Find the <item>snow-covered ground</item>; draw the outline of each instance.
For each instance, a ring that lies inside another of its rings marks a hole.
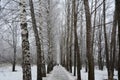
[[[73,74],[66,71],[65,68],[64,68],[61,66],[55,66],[53,70],[49,75],[48,73],[46,78],[43,78],[43,80],[76,80],[76,77],[73,76]],[[14,72],[10,71],[12,70],[12,68],[9,64],[9,66],[4,66],[0,67],[0,80],[22,80],[22,70],[20,66],[16,66],[16,70],[18,71]],[[102,80],[107,78],[107,71],[106,70],[102,71],[98,70],[95,70],[95,80]],[[89,80],[86,78],[88,78],[87,74],[84,69],[84,67],[81,71],[81,74],[82,80]],[[36,80],[36,66],[32,66],[32,80]],[[117,71],[115,71],[115,73],[114,78],[117,79]]]
[[[95,72],[95,80],[103,80],[108,78],[107,75],[107,70],[105,68],[103,71],[96,69]],[[88,80],[88,75],[87,77],[88,73],[85,72],[85,69],[83,69],[82,68],[81,73],[82,80]],[[117,76],[117,71],[115,71],[114,74],[114,79],[115,79],[119,78]]]
[[[73,76],[72,76],[61,66],[55,66],[53,70],[50,75],[51,76],[48,76],[47,80],[75,80]]]

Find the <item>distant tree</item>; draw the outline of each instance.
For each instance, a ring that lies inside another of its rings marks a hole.
[[[45,21],[46,25],[46,29],[45,27],[46,31],[46,37],[47,41],[46,39],[47,49],[47,65],[48,63],[47,69],[47,73],[49,73],[52,69],[53,71],[53,68],[56,63],[56,56],[57,58],[56,51],[57,53],[56,48],[56,44],[57,40],[56,42],[57,38],[56,40],[55,37],[57,34],[56,35],[57,30],[56,26],[57,27],[56,23],[58,23],[56,21],[58,20],[57,16],[58,18],[57,12],[53,12],[56,10],[57,6],[56,7],[57,1],[51,0],[46,0],[46,4],[48,5],[45,6],[46,10],[45,9],[46,16],[45,14],[46,18],[45,16],[46,20],[45,18],[46,22]]]
[[[67,4],[67,8],[66,11],[67,9],[66,16],[67,14],[67,19],[66,24],[67,22],[67,28],[66,41],[66,68],[69,72],[70,69],[69,62],[70,57],[68,56],[70,55],[69,52],[69,38],[70,34],[69,36],[70,28],[70,0],[67,0],[66,4],[67,2],[66,6]]]
[[[16,58],[17,46],[17,28],[16,27],[18,26],[14,26],[13,31],[13,47],[14,51],[13,62],[13,66],[12,71],[15,71],[16,62]]]
[[[31,70],[30,57],[29,43],[28,38],[28,32],[26,18],[26,11],[25,7],[26,9],[26,4],[25,0],[20,0],[20,11],[21,11],[20,15],[21,23],[20,21],[21,29],[22,43],[22,53],[23,57],[22,55],[23,61],[22,65],[23,73],[23,80],[31,80]]]
[[[98,40],[98,64],[99,70],[103,70],[103,64],[102,51],[102,43],[101,45],[102,41],[102,26],[103,25],[99,26],[98,31],[98,37],[99,35]],[[99,17],[99,24],[103,23],[102,22],[100,14]]]
[[[115,59],[116,51],[115,53],[116,49],[115,47],[117,46],[115,46],[116,42],[116,36],[115,38],[116,34],[116,12],[115,10],[114,16],[113,25],[111,37],[111,43],[109,47],[107,34],[106,21],[106,2],[107,1],[103,0],[103,25],[104,33],[105,47],[105,51],[106,59],[106,63],[108,74],[108,80],[113,80],[114,72],[114,67]],[[110,46],[110,50],[109,52],[109,48]]]
[[[73,32],[74,33],[73,29],[75,29],[73,27],[74,23],[73,25],[74,21],[73,23],[74,18],[74,14],[73,9],[74,11],[73,7],[74,9],[73,5],[74,6],[72,2],[74,0],[71,0],[72,5],[71,6],[72,10],[71,11],[71,20],[70,27],[71,25],[70,32],[70,43],[69,44],[70,48],[69,46],[70,54],[70,62],[69,60],[70,64],[70,71],[72,74],[72,70],[73,62],[72,58],[73,50],[72,52],[73,48],[73,34],[74,36]]]
[[[12,48],[13,52],[12,65],[12,70],[13,72],[17,70],[15,70],[16,64],[16,59],[17,55],[16,57],[17,51],[17,35],[18,37],[17,30],[17,24],[16,26],[15,22],[11,22],[13,23],[10,25],[8,25],[10,29],[9,35],[10,33],[12,38],[13,39],[9,38],[9,39],[3,37],[5,36],[2,36],[2,40],[3,40],[9,44],[10,48]]]
[[[61,65],[64,67],[66,67],[65,62],[65,51],[66,53],[65,46],[66,39],[65,35],[66,37],[65,32],[62,25],[61,29],[62,27],[61,33],[62,31],[60,38],[60,52],[61,56],[60,54],[61,60]]]
[[[106,21],[106,0],[103,0],[103,23],[104,31],[104,35],[105,47],[105,51],[106,59],[106,63],[108,75],[108,80],[112,80],[111,74],[109,73],[111,73],[110,70],[110,61],[109,63],[110,58],[109,57],[110,55],[108,49],[109,51],[108,44],[108,39],[107,35],[106,24],[105,25]]]
[[[7,27],[7,29],[4,33],[3,31],[2,37],[2,41],[3,39],[10,47],[8,49],[5,50],[7,50],[11,48],[11,50],[13,54],[10,56],[12,56],[11,61],[9,59],[9,62],[13,63],[12,64],[12,71],[14,72],[15,71],[16,61],[17,48],[17,44],[18,30],[17,32],[18,29],[18,25],[17,27],[18,23],[19,22],[15,22],[17,19],[16,15],[13,16],[13,14],[9,16],[12,16],[10,17],[6,17],[13,12],[8,12],[10,14],[7,15],[6,16],[4,12],[8,11],[4,9],[9,5],[11,4],[8,4],[12,1],[5,2],[6,3],[6,7],[4,4],[1,4],[5,1],[2,1],[0,0],[0,13],[1,11],[0,16],[1,17],[0,20],[3,22],[1,22],[3,27],[4,25],[6,29]],[[7,37],[3,34],[8,34],[6,35],[10,37]],[[15,6],[16,5],[11,6],[14,8]],[[4,17],[1,15],[5,15]],[[9,8],[8,10],[10,10]],[[4,32],[4,28],[3,29]]]
[[[80,73],[81,65],[81,61],[79,48],[78,41],[77,27],[77,22],[78,12],[77,14],[78,8],[78,4],[75,4],[79,2],[75,0],[74,0],[73,3],[73,7],[74,11],[73,9],[74,15],[74,21],[73,19],[74,25],[74,54],[76,57],[77,61],[78,62],[73,64],[77,64],[77,80],[81,80],[81,71]]]
[[[43,3],[43,0],[39,0],[39,33],[41,45],[41,50],[42,64],[42,69],[41,67],[42,72],[42,76],[45,77],[46,77],[46,66],[45,62],[46,64],[45,58],[44,54],[45,56],[44,52],[45,54],[44,47],[44,41],[43,37],[44,39],[43,34],[44,34],[43,31],[43,14],[44,16],[43,11],[43,5],[42,7]]]
[[[94,15],[94,19],[93,24],[92,37],[92,53],[94,53],[94,47],[95,37],[95,33],[96,25],[95,27],[96,23],[97,19],[96,21],[97,11],[96,9],[97,5],[97,0],[95,0],[95,6],[94,10],[95,8]],[[92,3],[92,5],[93,5],[93,4]]]

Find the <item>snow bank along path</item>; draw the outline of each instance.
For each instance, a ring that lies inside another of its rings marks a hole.
[[[73,76],[68,73],[70,72],[68,72],[61,66],[55,66],[53,70],[49,76],[48,76],[47,80],[75,80]]]

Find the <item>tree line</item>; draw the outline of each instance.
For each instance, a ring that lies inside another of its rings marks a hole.
[[[53,0],[11,0],[3,2],[0,0],[1,5],[0,6],[0,21],[1,21],[0,25],[4,27],[0,28],[1,31],[0,36],[4,43],[8,45],[12,48],[13,52],[12,58],[11,62],[13,66],[12,71],[15,71],[16,62],[18,53],[17,50],[17,45],[22,44],[21,46],[22,60],[23,80],[30,80],[32,79],[31,72],[31,61],[32,55],[31,48],[30,44],[33,43],[35,48],[34,53],[36,53],[34,60],[36,57],[37,71],[37,80],[42,80],[42,77],[46,77],[46,73],[50,73],[57,62],[57,53],[58,51],[56,47],[59,46],[60,60],[59,64],[60,64],[66,68],[69,72],[74,73],[74,76],[77,76],[77,80],[81,80],[81,73],[80,71],[84,66],[87,73],[88,71],[88,80],[95,80],[95,66],[98,66],[99,70],[103,70],[105,65],[106,66],[108,75],[108,80],[114,80],[113,75],[114,77],[114,69],[118,71],[118,80],[120,80],[120,47],[119,49],[120,43],[120,8],[119,10],[120,4],[120,0],[111,1],[103,0],[65,0],[61,1]],[[3,58],[8,61],[5,57],[0,54],[0,57]],[[62,7],[61,11],[60,11],[58,6],[62,6]],[[21,38],[21,43],[17,41]],[[46,63],[47,65],[47,72],[46,69]],[[111,8],[114,11],[110,11]],[[30,39],[30,38],[35,38],[31,40]],[[10,4],[14,3],[14,5]],[[20,27],[17,26],[19,25]],[[8,35],[11,34],[13,35]],[[1,46],[0,49],[2,48]],[[74,67],[73,69],[71,68]]]
[[[57,47],[56,38],[57,29],[56,31],[53,31],[57,28],[56,25],[58,24],[59,14],[60,13],[56,12],[59,7],[58,6],[59,1],[49,0],[43,1],[45,0],[34,0],[36,1],[31,0],[25,1],[27,0],[12,0],[8,1],[0,1],[1,5],[0,4],[1,13],[0,15],[1,19],[1,23],[0,25],[4,27],[1,27],[1,34],[0,36],[2,41],[4,41],[0,43],[6,47],[9,46],[8,48],[2,49],[2,47],[1,46],[1,51],[4,51],[0,53],[1,62],[4,63],[3,61],[5,61],[7,63],[11,63],[13,67],[12,68],[12,72],[16,71],[16,66],[17,64],[21,64],[22,66],[23,76],[23,80],[31,80],[32,78],[31,71],[32,61],[36,60],[35,61],[36,66],[37,64],[37,80],[42,80],[42,77],[46,77],[46,74],[51,72],[51,71],[56,63],[57,63],[56,58],[57,53],[56,55],[57,50],[56,45]],[[10,55],[6,54],[7,52],[8,49],[11,52]],[[18,63],[21,59],[22,61],[22,63]],[[47,68],[47,72],[46,69],[46,64],[48,65]],[[19,56],[20,58],[20,59],[18,58]],[[8,36],[10,37],[5,37]],[[4,54],[5,52],[5,56]]]
[[[118,6],[120,6],[119,3],[120,3],[119,0],[111,1],[112,2],[105,0],[89,0],[91,1],[85,0],[65,0],[65,10],[63,14],[66,15],[65,22],[65,24],[61,26],[62,30],[60,41],[60,46],[61,60],[61,64],[70,72],[72,72],[72,66],[74,66],[74,74],[76,77],[76,71],[77,73],[77,80],[81,80],[81,74],[80,69],[81,71],[82,67],[85,67],[87,73],[88,70],[88,80],[95,80],[95,66],[98,66],[99,70],[103,70],[104,68],[104,66],[106,66],[108,75],[108,80],[114,80],[113,75],[114,77],[114,70],[118,70],[118,80],[120,79],[119,74],[119,54],[119,30],[119,11]],[[109,4],[113,3],[114,1],[115,9],[111,8],[110,7]],[[108,11],[110,9],[108,8],[112,9],[113,11],[114,12]],[[110,18],[109,20],[107,19]],[[108,14],[109,12],[109,16]]]

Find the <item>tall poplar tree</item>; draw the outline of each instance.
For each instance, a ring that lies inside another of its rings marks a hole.
[[[87,51],[85,52],[87,52],[88,64],[88,70],[89,68],[88,75],[88,80],[94,80],[94,60],[92,50],[92,46],[91,33],[91,16],[89,6],[88,0],[84,0],[85,13],[86,17],[86,39],[87,37],[86,42]]]
[[[116,7],[117,17],[118,28],[118,32],[119,44],[119,53],[118,66],[118,80],[120,80],[120,0],[115,0],[115,7],[116,5],[115,9]]]
[[[81,67],[81,63],[80,58],[81,60],[80,56],[80,52],[79,49],[78,40],[77,27],[77,22],[78,12],[77,14],[78,8],[78,4],[75,4],[79,1],[74,0],[73,2],[73,6],[74,18],[73,23],[74,21],[74,55],[78,57],[76,57],[77,59],[77,80],[81,80],[81,72],[80,71]],[[75,62],[74,64],[76,64]]]
[[[33,1],[31,0],[29,0],[30,10],[31,12],[32,24],[33,29],[36,43],[37,57],[37,80],[42,80],[42,75],[41,68],[42,64],[41,53],[41,48],[40,39],[38,33],[37,25],[36,22],[34,10]]]

